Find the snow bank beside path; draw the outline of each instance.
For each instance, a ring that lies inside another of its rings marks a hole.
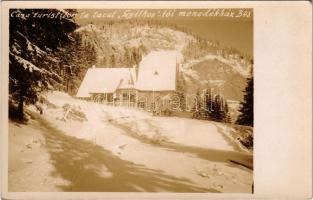
[[[151,119],[152,124],[159,127],[162,134],[167,135],[171,141],[190,146],[195,146],[204,148],[224,150],[234,151],[235,149],[233,145],[228,142],[215,124],[215,122],[211,122],[199,120],[182,118],[175,117],[169,118],[157,117],[159,118]]]
[[[226,124],[208,121],[174,117],[155,117],[145,112],[139,110],[114,107],[105,107],[106,116],[111,120],[118,124],[129,128],[129,130],[140,136],[144,135],[151,139],[155,139],[156,136],[160,138],[166,138],[166,140],[188,146],[193,146],[203,148],[220,150],[231,151],[238,151],[238,145],[224,134],[228,134],[230,127]]]
[[[138,135],[144,135],[149,138],[153,138],[156,136],[161,136],[172,142],[178,143],[183,145],[199,147],[203,148],[230,151],[238,151],[238,145],[224,134],[228,134],[230,128],[228,124],[207,121],[175,117],[155,117],[147,112],[133,108],[107,106],[91,102],[74,99],[66,94],[59,92],[55,92],[47,94],[47,100],[60,107],[68,103],[75,106],[79,106],[86,116],[88,121],[83,123],[77,122],[68,122],[64,128],[68,132],[74,132],[75,136],[83,138],[86,137],[90,139],[98,131],[102,129],[105,130],[116,131],[112,124],[113,122],[127,127]],[[57,116],[58,110],[51,110],[49,111],[52,116]],[[61,122],[57,122],[60,127],[64,126],[65,124]]]

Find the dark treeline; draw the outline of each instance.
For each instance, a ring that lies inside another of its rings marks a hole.
[[[198,91],[194,100],[193,106],[192,108],[193,118],[199,119],[210,120],[214,121],[221,122],[231,123],[231,119],[229,114],[229,110],[227,102],[223,97],[222,95],[218,94],[214,94],[211,89],[210,87],[202,92]]]

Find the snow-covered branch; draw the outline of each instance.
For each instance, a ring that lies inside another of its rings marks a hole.
[[[18,63],[22,65],[22,66],[25,70],[29,70],[30,72],[37,71],[41,73],[45,73],[46,70],[44,71],[36,66],[30,62],[24,59],[19,56],[16,55],[11,52],[10,53],[10,54]]]
[[[29,41],[29,39],[20,32],[18,30],[17,32],[20,36],[26,40],[27,50],[32,52],[35,51],[38,55],[43,56],[41,55],[46,55],[47,53],[40,48],[36,45],[35,45]]]

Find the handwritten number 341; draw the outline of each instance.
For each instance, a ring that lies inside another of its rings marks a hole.
[[[251,11],[243,10],[239,10],[239,11],[236,16],[237,17],[251,17]]]

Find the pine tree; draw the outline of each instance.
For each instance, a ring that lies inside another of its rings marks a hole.
[[[213,106],[211,107],[213,107],[212,111],[213,119],[216,121],[220,122],[222,117],[221,114],[221,108],[220,95],[216,95],[213,102]]]
[[[57,51],[65,44],[71,42],[70,33],[76,29],[77,25],[72,19],[73,15],[68,15],[68,18],[35,18],[29,17],[25,18],[21,17],[10,17],[9,21],[9,31],[10,35],[9,42],[9,96],[10,109],[18,106],[15,116],[22,120],[24,117],[24,104],[34,104],[38,101],[40,93],[48,89],[52,89],[54,86],[62,81],[62,77],[59,76],[59,72],[58,59],[53,56],[53,52]],[[61,11],[56,9],[10,9],[10,16],[13,11],[23,15],[33,15],[35,12],[41,14],[56,14],[61,12],[69,14],[75,14],[74,10]],[[9,114],[13,113],[11,109]]]
[[[185,93],[186,93],[185,89],[186,85],[185,80],[182,73],[179,73],[179,74],[177,78],[177,87],[175,92],[178,98],[179,102],[179,107],[180,111],[185,111],[186,105]]]
[[[114,54],[112,54],[110,58],[111,64],[112,67],[116,67],[116,59]]]
[[[229,108],[227,103],[225,100],[224,109],[224,122],[229,123],[231,123],[231,119],[229,111]]]
[[[220,121],[223,122],[224,122],[226,117],[225,108],[225,102],[223,96],[220,96],[220,106],[219,110],[220,112],[219,113],[220,117]]]
[[[243,102],[241,102],[241,107],[239,111],[241,113],[238,118],[236,122],[238,124],[242,125],[253,126],[253,114],[254,116],[253,107],[253,90],[254,92],[253,83],[253,77],[247,79],[247,85],[245,89],[245,93]]]
[[[211,88],[209,87],[206,91],[204,97],[205,98],[204,102],[205,112],[205,117],[203,118],[210,120],[221,122],[227,122],[227,123],[231,122],[227,101],[219,94],[215,95],[212,92]]]
[[[222,96],[218,94],[217,96],[216,94],[214,98],[212,98],[211,108],[209,114],[209,118],[212,120],[220,122],[224,121],[224,113],[223,106],[224,102]]]
[[[201,103],[201,97],[199,89],[196,94],[196,97],[194,98],[193,105],[191,111],[193,115],[191,116],[196,119],[200,119],[200,115]]]
[[[205,98],[205,94],[202,90],[202,94],[200,94],[199,105],[199,109],[198,111],[199,115],[199,119],[206,119],[208,118],[206,110],[206,108],[205,103],[206,105]]]
[[[211,88],[208,88],[205,93],[204,99],[205,97],[204,103],[205,111],[205,115],[206,119],[208,119],[209,121],[212,107],[212,95]]]
[[[72,35],[74,41],[65,46],[63,51],[58,51],[58,57],[67,58],[61,60],[60,63],[61,68],[70,68],[71,70],[69,74],[65,69],[67,73],[63,74],[63,78],[68,86],[65,91],[70,94],[76,94],[81,82],[89,67],[96,64],[97,56],[96,52],[94,48],[91,44],[86,44],[82,43],[81,35],[77,34]]]

